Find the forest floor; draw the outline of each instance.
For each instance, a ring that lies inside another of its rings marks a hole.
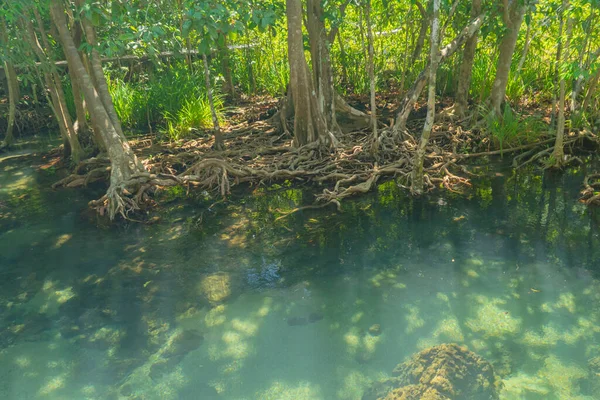
[[[377,153],[372,152],[373,134],[367,129],[354,129],[339,122],[345,132],[336,136],[339,141],[334,149],[308,145],[300,148],[292,147],[291,124],[285,132],[275,115],[278,101],[266,96],[245,100],[227,110],[226,116],[228,124],[223,130],[225,150],[219,151],[213,148],[214,140],[210,134],[173,142],[159,141],[152,135],[140,136],[129,141],[148,172],[143,175],[144,181],[137,193],[125,193],[128,198],[124,215],[154,201],[147,194],[157,188],[176,185],[216,192],[225,197],[229,194],[232,185],[248,182],[254,184],[266,184],[277,181],[290,181],[296,184],[313,184],[323,188],[309,209],[334,205],[340,208],[342,199],[372,190],[380,180],[395,179],[399,186],[409,190],[413,156],[424,121],[425,107],[419,104],[408,123],[408,130],[400,137],[394,136],[390,127],[381,123],[392,119],[396,105],[388,98],[380,97],[380,131]],[[546,159],[552,154],[554,139],[547,128],[533,138],[508,145],[498,151],[498,141],[483,128],[483,124],[474,116],[458,119],[451,115],[450,101],[441,101],[425,162],[426,182],[429,190],[442,189],[459,192],[470,185],[469,165],[482,162],[485,157],[495,156],[512,157],[515,169],[534,162],[544,169]],[[110,162],[107,158],[95,157],[80,163],[71,175],[55,184],[55,186],[78,187],[97,181],[109,180]],[[597,149],[598,137],[588,130],[569,132],[565,140],[565,150],[569,163],[582,162],[578,156]],[[586,177],[581,201],[590,204],[600,204],[600,173]],[[102,213],[106,210],[106,198],[90,203]],[[56,166],[59,151],[47,155],[47,166]],[[349,103],[359,110],[365,110],[364,99],[354,98]],[[549,121],[549,117],[541,115],[539,119]]]

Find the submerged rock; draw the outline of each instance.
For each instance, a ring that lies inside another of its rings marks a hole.
[[[322,320],[324,317],[323,315],[317,312],[314,312],[309,315],[308,319],[310,323],[314,323]]]
[[[221,272],[205,276],[200,283],[199,289],[202,294],[210,303],[215,304],[221,303],[230,297],[232,293],[232,282],[230,274]]]
[[[379,336],[381,333],[381,328],[380,324],[373,324],[368,330],[369,334],[370,334],[373,336]]]
[[[386,396],[384,400],[450,400],[450,398],[441,394],[437,389],[431,387],[427,388],[422,385],[409,385],[401,388],[395,389]]]
[[[454,344],[444,344],[421,351],[404,363],[398,365],[393,372],[394,378],[375,383],[363,396],[363,400],[495,400],[499,398],[498,391],[500,383],[494,372],[492,365],[481,357],[465,348]]]
[[[320,321],[325,317],[320,313],[316,312],[312,312],[314,313],[310,313],[307,317],[301,316],[303,317],[291,317],[287,318],[287,322],[289,326],[302,326],[307,325],[310,323],[315,323]]]

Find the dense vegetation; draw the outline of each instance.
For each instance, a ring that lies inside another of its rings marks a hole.
[[[56,184],[73,187],[104,179],[110,182],[106,196],[90,204],[111,216],[128,214],[150,201],[149,193],[163,186],[197,186],[227,194],[232,183],[280,180],[296,180],[330,184],[317,199],[324,205],[370,190],[385,175],[417,194],[441,186],[455,191],[468,184],[468,172],[461,161],[496,154],[516,154],[515,166],[536,162],[546,168],[560,168],[585,159],[577,155],[596,150],[600,70],[600,2],[568,0],[535,2],[527,0],[482,1],[356,0],[204,0],[152,1],[24,0],[3,2],[0,9],[0,57],[3,65],[0,113],[4,150],[14,144],[15,135],[48,134],[59,130],[63,143],[62,160],[74,173]],[[582,198],[590,204],[600,202],[598,176],[588,176]]]

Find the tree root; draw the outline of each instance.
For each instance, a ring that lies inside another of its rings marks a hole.
[[[318,205],[312,205],[300,207],[294,209],[282,215],[275,219],[275,223],[276,222],[286,218],[291,215],[297,213],[297,212],[312,209],[319,209],[324,208],[332,204],[336,205],[338,211],[341,211],[341,205],[339,201],[334,199],[326,203]]]
[[[233,186],[245,183],[262,184],[278,181],[296,181],[327,186],[316,197],[316,204],[307,208],[301,207],[293,212],[335,204],[339,207],[342,199],[372,191],[381,180],[397,178],[399,187],[409,187],[413,156],[416,149],[416,140],[408,131],[399,142],[391,129],[382,129],[378,145],[377,160],[370,153],[372,134],[367,130],[338,134],[336,148],[325,147],[319,142],[299,148],[292,147],[290,137],[262,120],[224,134],[227,151],[215,151],[212,147],[212,139],[191,140],[176,147],[169,144],[157,144],[145,138],[132,145],[147,171],[135,174],[126,181],[111,186],[104,197],[89,203],[102,214],[128,216],[152,201],[151,191],[161,187],[182,186],[215,192],[225,199],[229,195]],[[473,175],[459,162],[475,158],[512,152],[525,151],[526,156],[534,155],[527,160],[519,159],[520,163],[530,163],[549,153],[550,149],[534,152],[540,147],[551,143],[551,139],[535,144],[519,146],[501,151],[495,150],[458,155],[455,149],[468,143],[470,150],[489,145],[483,137],[454,125],[448,126],[441,122],[436,128],[425,159],[425,181],[428,191],[440,188],[455,192],[470,186],[469,177]],[[80,163],[73,174],[55,183],[53,187],[71,187],[84,186],[97,181],[110,181],[110,164],[106,158],[94,158]],[[581,136],[567,140],[566,145],[579,140]],[[594,197],[594,182],[591,196],[587,195],[586,200]],[[414,127],[419,128],[417,120]]]
[[[600,174],[593,174],[585,177],[584,180],[584,189],[581,193],[580,201],[590,206],[593,205],[600,206]]]

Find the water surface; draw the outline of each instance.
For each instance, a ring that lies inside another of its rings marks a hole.
[[[152,225],[131,223],[108,227],[86,210],[86,202],[102,193],[102,188],[51,191],[48,186],[61,175],[39,158],[24,156],[0,160],[0,399],[359,399],[372,381],[388,376],[396,365],[418,351],[440,343],[462,343],[491,362],[503,381],[502,399],[594,399],[600,391],[600,339],[599,216],[576,201],[584,171],[573,171],[563,176],[487,171],[467,197],[440,193],[416,200],[405,197],[393,182],[382,185],[374,194],[343,203],[343,214],[327,210],[305,211],[276,222],[279,214],[312,201],[311,191],[284,186],[248,188],[225,203],[200,193],[186,199],[186,190],[170,189],[159,195],[165,211],[159,223]]]

